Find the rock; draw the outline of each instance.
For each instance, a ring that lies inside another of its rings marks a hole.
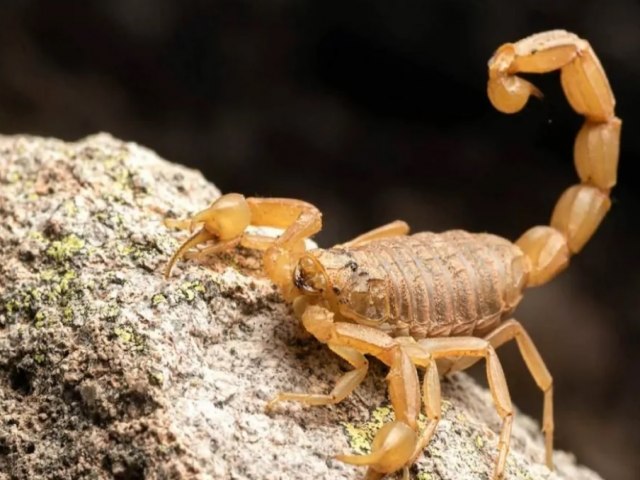
[[[0,439],[0,479],[315,479],[361,479],[364,470],[332,460],[334,454],[348,450],[363,452],[369,447],[372,434],[390,414],[382,366],[375,364],[363,385],[340,406],[309,408],[286,402],[267,415],[264,403],[280,390],[328,392],[346,365],[303,331],[268,281],[261,276],[259,256],[249,251],[228,252],[206,265],[181,261],[168,282],[162,278],[162,267],[185,233],[167,231],[162,222],[164,217],[184,217],[206,205],[220,193],[197,172],[164,161],[145,148],[100,134],[74,143],[31,137],[0,137]],[[443,382],[444,416],[430,446],[413,470],[416,479],[490,479],[500,423],[487,392],[461,373]],[[569,454],[556,452],[557,473],[550,473],[543,464],[542,438],[533,420],[517,415],[506,478],[595,480],[601,477],[579,466]]]

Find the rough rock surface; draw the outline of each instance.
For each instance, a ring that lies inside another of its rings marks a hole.
[[[161,222],[165,216],[183,217],[205,206],[219,192],[198,173],[166,162],[146,149],[102,134],[74,143],[30,137],[0,137],[0,480],[16,479],[360,479],[363,470],[332,460],[332,455],[346,450],[365,451],[375,430],[389,413],[383,368],[375,364],[363,385],[348,399],[338,406],[311,408],[289,403],[266,415],[263,405],[277,390],[328,391],[346,365],[304,333],[268,282],[260,276],[259,259],[250,252],[231,252],[215,260],[209,267],[182,261],[168,282],[161,277],[163,265],[184,234],[168,231]],[[463,374],[444,381],[445,415],[427,452],[412,471],[416,479],[488,479],[493,468],[499,423],[488,394]],[[535,422],[519,414],[515,423],[506,479],[546,479],[597,480],[600,476],[576,465],[571,455],[556,452],[557,473],[550,473],[542,464],[542,440]]]

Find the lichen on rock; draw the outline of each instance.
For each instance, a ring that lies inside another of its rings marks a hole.
[[[167,217],[183,217],[206,206],[220,192],[195,171],[166,162],[147,149],[101,134],[73,143],[33,137],[0,137],[0,404],[0,480],[89,478],[94,479],[353,479],[362,477],[362,470],[333,460],[332,455],[347,450],[366,452],[376,429],[391,416],[382,366],[374,364],[364,384],[340,405],[312,409],[287,402],[267,415],[264,404],[279,390],[327,392],[346,366],[303,331],[260,270],[251,252],[228,252],[207,265],[182,261],[168,282],[162,278],[162,268],[184,234],[168,231],[161,221]],[[444,382],[445,412],[430,447],[411,472],[420,480],[488,478],[493,466],[499,419],[492,408],[489,394],[461,373]],[[577,465],[568,454],[556,453],[557,472],[551,474],[542,464],[542,440],[534,421],[517,415],[506,478],[597,480],[599,476]]]

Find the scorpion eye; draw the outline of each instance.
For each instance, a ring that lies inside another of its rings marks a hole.
[[[317,260],[309,255],[306,255],[301,258],[296,267],[294,274],[294,282],[296,287],[307,293],[314,294],[319,294],[326,290],[327,282],[324,270]]]

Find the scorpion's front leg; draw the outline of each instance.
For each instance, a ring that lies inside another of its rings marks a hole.
[[[271,400],[267,406],[268,410],[272,408],[275,403],[283,401],[295,401],[312,405],[325,405],[338,403],[350,395],[353,391],[364,379],[368,370],[368,362],[365,356],[355,349],[328,342],[329,348],[335,353],[341,357],[354,367],[354,369],[343,375],[329,394],[316,394],[285,392],[280,392]]]
[[[331,393],[327,395],[296,393],[279,393],[269,405],[282,400],[292,400],[313,405],[319,405],[336,403],[348,396],[363,379],[366,374],[368,364],[364,355],[373,355],[391,368],[387,377],[390,398],[395,414],[396,420],[382,427],[373,441],[371,454],[365,455],[338,455],[338,459],[347,463],[370,466],[366,478],[371,479],[381,478],[385,474],[404,468],[406,476],[419,440],[417,434],[417,421],[420,409],[419,384],[416,369],[411,360],[400,344],[391,337],[377,329],[361,325],[333,321],[333,313],[320,306],[308,306],[302,316],[303,324],[307,330],[354,366],[355,370],[347,373],[339,380]]]

